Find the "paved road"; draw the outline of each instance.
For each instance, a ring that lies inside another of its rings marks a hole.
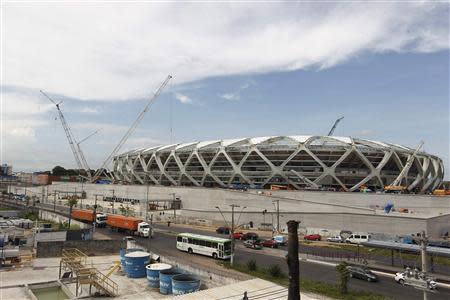
[[[199,255],[190,255],[184,252],[177,250],[175,246],[175,238],[176,232],[181,232],[205,233],[205,231],[190,228],[190,229],[171,226],[169,229],[167,226],[155,225],[156,232],[153,239],[138,238],[139,242],[149,247],[151,251],[174,257],[185,262],[205,267],[218,269],[220,267],[210,258]],[[422,291],[417,290],[411,287],[402,286],[396,283],[392,278],[386,277],[381,277],[379,282],[375,283],[371,283],[356,279],[350,279],[350,289],[355,289],[373,292],[397,299],[423,299]],[[253,250],[245,248],[241,242],[237,242],[235,260],[237,263],[244,264],[251,259],[255,259],[259,267],[267,267],[273,264],[277,264],[287,273],[287,265],[280,250],[273,249]],[[300,264],[300,277],[304,278],[331,283],[337,283],[338,274],[333,266],[301,261]],[[442,289],[434,293],[429,293],[428,299],[436,300],[445,299],[450,299],[450,290]],[[120,238],[125,236],[119,233],[113,233],[106,229],[99,229],[104,234]],[[210,235],[217,235],[210,232],[206,232]]]

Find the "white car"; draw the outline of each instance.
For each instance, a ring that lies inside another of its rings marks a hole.
[[[428,277],[421,272],[416,270],[412,271],[413,270],[407,270],[403,272],[397,272],[394,278],[396,282],[401,284],[404,285],[409,285],[420,288],[426,288],[431,290],[436,289],[437,285],[436,281],[431,278]]]
[[[344,242],[343,238],[339,235],[335,236],[333,236],[326,239],[328,243],[329,242],[342,243]]]

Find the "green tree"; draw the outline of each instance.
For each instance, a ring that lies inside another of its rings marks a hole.
[[[70,197],[69,198],[67,202],[67,203],[69,207],[69,218],[68,227],[70,230],[71,222],[71,217],[73,206],[76,206],[78,201],[77,197],[75,195]]]
[[[341,262],[338,266],[337,264],[336,269],[339,275],[339,285],[340,293],[343,294],[347,294],[348,292],[348,283],[350,275],[349,273],[348,266],[347,262],[343,261],[345,262]]]
[[[52,170],[52,175],[58,176],[62,176],[66,175],[67,170],[64,168],[60,166],[55,166]]]

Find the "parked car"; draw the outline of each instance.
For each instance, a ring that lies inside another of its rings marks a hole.
[[[276,237],[275,235],[273,239],[279,244],[277,245],[286,245],[287,243],[287,237],[282,235],[277,235]]]
[[[339,235],[335,236],[334,236],[327,238],[328,243],[329,242],[342,243],[344,242],[344,239]]]
[[[364,267],[354,266],[348,266],[347,269],[349,272],[349,276],[352,278],[356,278],[368,281],[369,282],[373,282],[378,281],[378,277],[369,269]]]
[[[262,249],[262,247],[259,241],[260,240],[255,240],[249,239],[244,242],[244,246],[248,248],[257,249]]]
[[[363,242],[368,242],[371,237],[369,234],[351,234],[345,241],[346,243],[359,244]]]
[[[221,234],[230,234],[230,228],[228,227],[220,227],[216,229],[216,233]]]
[[[305,235],[304,238],[304,240],[316,241],[320,241],[321,239],[321,235],[319,234],[308,234],[310,235]]]
[[[236,240],[237,239],[241,240],[244,235],[244,233],[242,232],[234,232],[233,236]]]
[[[276,240],[272,239],[268,239],[270,240],[264,240],[261,244],[263,245],[261,246],[273,248],[278,248],[278,244]]]
[[[248,240],[257,240],[259,238],[258,234],[257,234],[253,232],[248,232],[243,235],[241,239],[245,241]]]
[[[431,277],[428,276],[424,273],[420,271],[407,268],[404,272],[397,272],[394,278],[395,281],[403,285],[409,285],[418,288],[426,288],[432,290],[437,288],[437,284],[435,280]]]

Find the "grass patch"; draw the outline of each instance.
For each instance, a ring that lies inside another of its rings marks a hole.
[[[309,292],[326,296],[334,299],[357,300],[376,300],[389,299],[382,295],[358,290],[349,290],[348,294],[341,295],[337,284],[333,284],[317,281],[306,279],[300,280],[300,288],[302,292]],[[252,272],[246,265],[236,264],[232,266],[227,262],[220,262],[220,264],[226,268],[231,269],[278,284],[287,287],[289,284],[289,280],[288,275],[280,271],[281,272],[270,272],[273,271],[274,266],[267,268],[258,268]]]

